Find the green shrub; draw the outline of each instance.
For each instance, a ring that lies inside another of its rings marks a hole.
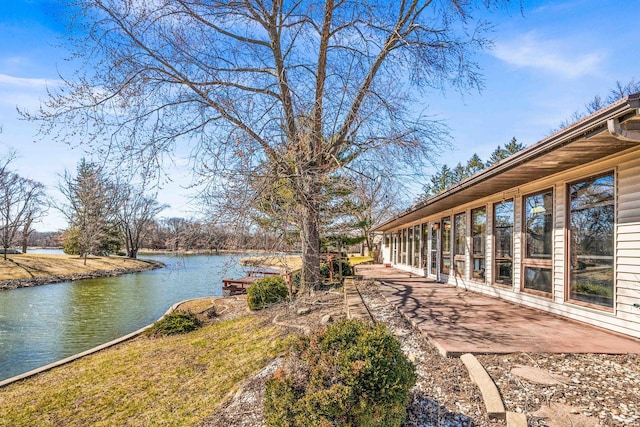
[[[187,312],[175,311],[168,314],[158,321],[148,330],[147,334],[151,336],[164,336],[187,333],[192,331],[202,326],[200,321],[193,313]]]
[[[342,273],[343,277],[352,275],[352,268],[347,260],[342,259],[342,260],[332,260],[333,272],[333,277],[337,279],[339,275],[340,269],[340,264],[342,264]],[[330,273],[330,263],[321,263],[320,268],[320,273],[323,278],[329,278],[330,276],[329,271]]]
[[[282,366],[267,383],[264,411],[267,426],[298,426],[302,425],[367,427],[382,426],[401,426],[405,419],[410,390],[416,382],[415,366],[402,354],[399,341],[389,333],[383,325],[371,326],[359,321],[344,320],[306,337],[299,337],[291,347]]]
[[[289,293],[286,283],[283,277],[279,276],[269,276],[258,279],[248,287],[247,294],[247,301],[248,305],[251,310],[260,310],[272,304],[280,302],[286,299]]]

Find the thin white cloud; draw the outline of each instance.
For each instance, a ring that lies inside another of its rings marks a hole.
[[[495,57],[511,65],[521,68],[532,68],[571,79],[582,77],[588,75],[596,75],[602,66],[605,56],[602,52],[597,51],[585,52],[581,43],[572,43],[568,41],[554,40],[546,40],[537,36],[536,32],[532,31],[520,36],[497,42],[492,53]]]
[[[39,78],[28,78],[16,77],[0,73],[0,85],[5,85],[15,87],[40,88],[48,86],[50,87],[56,85],[60,82],[57,80],[51,80]]]

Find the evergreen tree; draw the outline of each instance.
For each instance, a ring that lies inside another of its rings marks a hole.
[[[116,218],[118,200],[116,187],[95,163],[88,162],[83,158],[78,165],[75,177],[66,172],[59,188],[67,200],[67,204],[59,208],[70,222],[70,230],[69,237],[74,241],[65,243],[65,248],[69,248],[70,251],[84,257],[84,263],[89,254],[95,255],[117,251],[121,243],[118,237],[118,228]]]
[[[507,153],[505,149],[503,149],[501,145],[498,145],[496,149],[493,151],[488,160],[486,164],[487,167],[492,166],[497,163],[503,159],[507,157]]]
[[[514,136],[509,143],[505,145],[504,149],[507,157],[520,151],[525,148],[524,144],[517,142],[517,140]]]
[[[471,176],[485,168],[485,165],[479,156],[475,153],[474,153],[467,163],[466,168],[466,172],[467,176]]]
[[[452,181],[450,185],[451,186],[456,184],[462,181],[468,177],[467,171],[465,167],[460,163],[458,163],[454,169],[453,172]]]
[[[452,171],[448,166],[443,165],[440,170],[430,177],[430,182],[424,186],[423,200],[443,191],[494,164],[525,148],[524,144],[519,143],[514,136],[509,143],[505,144],[504,148],[500,145],[493,151],[488,161],[485,164],[476,153],[468,160],[465,167],[459,162]]]

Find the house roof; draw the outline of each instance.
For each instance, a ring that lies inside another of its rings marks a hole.
[[[479,172],[450,188],[415,205],[376,227],[376,231],[390,231],[412,222],[433,214],[451,209],[471,201],[509,190],[524,184],[579,166],[640,145],[640,92],[626,97],[564,128],[544,139],[526,148]]]

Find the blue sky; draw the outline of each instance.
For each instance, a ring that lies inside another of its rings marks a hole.
[[[626,82],[640,78],[637,20],[640,15],[640,1],[567,0],[563,1],[522,1],[522,10],[519,2],[482,15],[495,24],[493,35],[494,48],[476,57],[484,76],[484,88],[481,93],[460,94],[451,91],[426,94],[422,100],[428,114],[445,121],[450,128],[454,148],[443,157],[450,166],[465,161],[475,152],[485,160],[498,144],[504,144],[514,136],[527,146],[540,140],[597,94],[605,96],[616,81]],[[45,183],[53,197],[57,197],[55,187],[65,169],[73,171],[83,154],[80,149],[38,137],[36,125],[17,119],[16,106],[33,110],[46,95],[46,88],[56,86],[59,71],[66,76],[71,76],[66,50],[61,46],[64,27],[53,15],[60,12],[52,0],[0,0],[0,153],[6,152],[7,147],[15,148],[19,156],[13,167],[19,174]],[[182,188],[190,182],[187,170],[171,171],[174,182],[164,187],[158,201],[172,205],[162,216],[191,216],[193,207],[189,203],[189,190]],[[53,210],[36,228],[41,231],[52,231],[67,226],[61,215]]]

